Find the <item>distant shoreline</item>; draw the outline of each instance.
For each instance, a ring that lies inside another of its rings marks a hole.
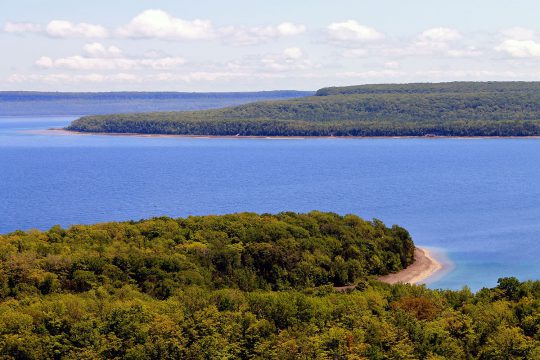
[[[418,284],[425,283],[425,281],[440,273],[442,271],[447,267],[441,262],[437,261],[427,249],[423,248],[416,248],[414,253],[415,257],[415,262],[406,268],[396,273],[383,276],[377,279],[389,284],[403,283],[412,284]]]
[[[58,128],[59,129],[49,129],[34,131],[31,133],[45,134],[49,134],[53,133],[59,135],[87,135],[110,136],[135,137],[162,138],[183,138],[206,139],[270,139],[285,140],[289,139],[293,140],[312,139],[435,139],[488,139],[540,139],[540,136],[455,136],[257,136],[253,135],[247,136],[237,135],[239,136],[227,135],[192,135],[170,134],[154,134],[132,133],[86,132],[75,131]]]

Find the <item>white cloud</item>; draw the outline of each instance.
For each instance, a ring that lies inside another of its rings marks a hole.
[[[469,46],[469,47],[458,49],[447,49],[446,54],[450,57],[458,58],[471,57],[475,57],[483,55],[482,51],[473,46]]]
[[[176,73],[138,74],[128,73],[106,74],[99,73],[81,74],[60,73],[46,74],[13,74],[7,77],[6,81],[9,83],[39,83],[59,85],[66,84],[102,83],[106,84],[111,83],[146,83],[150,82],[165,83],[167,82],[172,83],[182,82],[186,83],[197,82],[209,82],[221,80],[229,80],[237,78],[250,78],[254,75],[246,73],[194,71],[196,72]]]
[[[161,10],[151,9],[144,11],[132,19],[130,23],[118,29],[118,34],[124,37],[135,38],[153,38],[173,40],[192,40],[213,38],[215,35],[215,31],[211,22],[207,20],[185,20],[176,18]]]
[[[306,32],[306,25],[289,22],[282,22],[276,25],[258,26],[239,26],[235,25],[216,28],[210,20],[187,20],[175,17],[162,10],[156,9],[148,9],[135,16],[130,22],[123,26],[118,27],[112,35],[104,26],[82,22],[77,24],[66,20],[52,20],[43,28],[40,24],[8,22],[4,25],[4,31],[10,33],[27,33],[31,32],[44,34],[54,38],[107,38],[113,35],[123,38],[140,39],[185,40],[209,40],[216,39],[236,45],[251,45],[278,38],[296,36]],[[104,49],[110,53],[109,49]]]
[[[286,49],[280,54],[267,55],[261,59],[261,61],[263,68],[274,71],[283,71],[300,70],[304,70],[312,68],[316,66],[312,61],[305,57],[304,53],[300,48],[296,47],[292,47]]]
[[[147,77],[150,79],[162,82],[175,82],[180,81],[185,82],[210,81],[226,80],[230,80],[236,78],[245,78],[253,76],[248,73],[229,71],[193,71],[195,72],[179,73],[161,73],[154,76]]]
[[[239,81],[256,81],[262,83],[266,81],[291,79],[291,75],[296,79],[324,79],[324,84],[334,81],[353,84],[357,81],[380,82],[384,81],[399,82],[424,81],[451,81],[472,79],[479,80],[499,80],[534,79],[540,75],[539,71],[519,71],[499,69],[457,69],[435,69],[417,70],[379,69],[359,71],[327,72],[322,71],[297,73],[293,75],[281,72],[221,71],[206,71],[166,72],[137,74],[121,72],[112,74],[96,73],[83,74],[63,73],[41,74],[13,74],[4,79],[7,84],[37,84],[54,85],[56,89],[60,86],[68,84],[103,84],[103,90],[114,84],[121,86],[128,84],[142,84],[146,90],[151,83],[156,89],[163,89],[164,84],[192,83],[199,87],[203,82],[210,83],[214,86],[219,82],[234,81],[234,85]],[[228,84],[226,89],[231,90]]]
[[[499,70],[477,69],[470,70],[454,69],[450,69],[442,70],[437,69],[433,70],[420,70],[410,74],[425,79],[430,79],[440,81],[470,80],[471,79],[487,81],[491,81],[495,79],[510,79],[514,80],[524,78],[538,77],[538,72],[518,72],[510,70],[505,70],[501,69]]]
[[[35,63],[38,67],[48,69],[63,69],[87,71],[106,70],[129,70],[146,69],[163,70],[172,69],[185,64],[185,59],[178,57],[170,57],[155,59],[142,59],[120,58],[89,58],[78,55],[55,59],[48,57],[41,57]]]
[[[335,22],[328,25],[327,30],[328,34],[331,39],[342,41],[370,41],[383,39],[384,35],[376,30],[370,27],[366,26],[360,24],[354,20],[348,20],[343,22]]]
[[[38,24],[26,22],[8,22],[6,23],[5,23],[3,28],[4,32],[11,33],[38,33],[42,31],[42,27]]]
[[[305,32],[307,28],[303,25],[299,24],[295,24],[288,22],[283,22],[277,26],[277,30],[280,35],[285,36],[292,36],[301,34]]]
[[[121,37],[136,38],[148,38],[172,40],[189,40],[212,39],[220,38],[229,42],[240,45],[248,45],[257,43],[279,37],[292,36],[301,34],[306,31],[306,27],[301,24],[296,24],[289,22],[283,22],[275,26],[259,26],[255,27],[235,26],[226,26],[217,28],[208,20],[186,20],[174,17],[163,10],[150,9],[144,11],[132,19],[130,23],[118,29],[117,32]]]
[[[303,51],[298,47],[289,47],[278,53],[272,53],[264,55],[254,55],[228,62],[225,66],[229,71],[244,73],[249,73],[253,77],[257,77],[267,73],[268,77],[280,72],[289,72],[296,71],[301,74],[310,69],[318,68],[319,65],[309,59]],[[220,68],[223,68],[223,65],[216,65]]]
[[[84,52],[87,57],[96,58],[116,58],[122,56],[122,51],[118,47],[114,46],[105,47],[104,45],[100,43],[95,42],[87,44],[82,48]]]
[[[262,26],[256,27],[230,26],[222,27],[217,30],[220,37],[225,41],[237,45],[250,45],[259,43],[281,37],[295,36],[304,33],[306,30],[306,26],[299,24],[294,24],[287,21],[276,26]]]
[[[291,47],[293,48],[288,48],[283,51],[285,58],[294,60],[302,58],[304,54],[303,53],[301,49],[297,47]]]
[[[344,57],[349,58],[359,58],[366,57],[369,53],[369,51],[367,49],[363,48],[354,48],[356,49],[351,49],[345,50],[342,54]]]
[[[39,58],[35,63],[37,67],[45,69],[64,69],[86,71],[105,71],[120,70],[122,71],[144,69],[165,70],[174,69],[186,63],[183,57],[172,57],[168,56],[162,57],[128,57],[122,56],[121,50],[114,46],[106,47],[99,43],[91,43],[84,46],[85,56],[77,55],[55,59],[45,56]]]
[[[536,42],[532,40],[522,40],[506,39],[494,49],[500,52],[504,52],[513,57],[518,58],[523,58],[540,57],[540,43]]]
[[[340,72],[336,74],[336,77],[348,79],[353,78],[395,78],[399,76],[405,75],[406,73],[400,71],[389,69],[383,70],[371,70],[363,71],[355,72],[357,71]]]
[[[396,69],[400,68],[400,63],[396,61],[388,61],[384,63],[384,67],[387,69]]]
[[[132,82],[140,82],[145,81],[143,77],[136,75],[127,73],[109,74],[101,74],[97,73],[85,74],[75,74],[56,73],[52,74],[12,74],[6,79],[8,83],[40,83],[61,85],[67,83],[72,83],[76,84],[81,83],[105,83],[116,82],[121,83]]]
[[[419,35],[419,40],[426,42],[448,42],[452,41],[459,40],[462,36],[459,31],[449,28],[441,27],[437,27],[426,30]]]
[[[459,42],[463,37],[459,30],[443,27],[436,27],[425,30],[417,36],[416,41],[407,49],[402,49],[404,54],[411,56],[421,55],[426,56],[430,56],[435,55],[455,58],[474,57],[482,54],[483,53],[473,46],[465,46]]]
[[[102,26],[86,23],[73,23],[69,21],[61,20],[54,20],[49,22],[46,28],[46,32],[49,36],[57,38],[104,38],[108,37],[108,30]]]
[[[376,57],[391,58],[414,57],[423,57],[432,56],[456,58],[474,57],[482,55],[482,51],[474,46],[462,44],[461,42],[449,41],[449,39],[457,39],[457,37],[452,37],[447,34],[438,36],[433,32],[424,33],[421,35],[409,40],[404,40],[400,42],[390,40],[381,42],[371,43],[366,43],[360,48],[356,48],[352,47],[341,52],[341,55],[345,58],[363,58]]]
[[[531,40],[535,39],[536,35],[535,31],[533,30],[521,27],[513,27],[502,31],[502,33],[505,38],[517,40]]]
[[[534,30],[520,27],[514,27],[503,31],[502,33],[505,38],[499,45],[495,47],[495,50],[499,52],[505,53],[515,58],[535,58],[540,57],[540,43],[535,40],[536,34]]]
[[[52,58],[45,56],[43,56],[36,60],[35,65],[41,68],[50,68],[54,67],[54,62]]]

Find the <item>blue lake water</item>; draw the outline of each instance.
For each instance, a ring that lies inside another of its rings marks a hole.
[[[442,249],[456,267],[430,287],[459,288],[466,284],[473,289],[495,285],[499,276],[516,276],[523,279],[540,279],[540,139],[318,139],[296,140],[155,138],[41,134],[28,131],[64,126],[75,117],[0,117],[0,232],[34,228],[45,229],[55,224],[64,225],[144,218],[163,215],[178,217],[193,214],[217,214],[243,211],[266,212],[321,210],[357,214],[367,219],[379,218],[389,225],[398,224],[408,229],[418,245]]]

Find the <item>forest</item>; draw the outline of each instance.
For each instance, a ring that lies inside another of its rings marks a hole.
[[[273,215],[248,213],[214,216],[194,216],[176,219],[165,217],[136,221],[53,227],[46,231],[18,231],[0,236],[0,359],[431,359],[540,359],[540,281],[521,282],[512,277],[499,279],[498,286],[473,293],[467,288],[457,291],[428,289],[424,286],[390,285],[376,281],[377,276],[402,269],[413,262],[414,244],[408,232],[399,226],[388,227],[379,220],[366,221],[356,216],[314,211],[306,214],[285,212]],[[338,286],[354,284],[355,288],[343,292]]]
[[[66,130],[85,132],[234,136],[540,136],[540,82],[456,82],[452,83],[436,83],[369,85],[324,88],[317,91],[315,95],[286,100],[262,101],[218,109],[194,111],[115,114],[81,117],[70,124]]]

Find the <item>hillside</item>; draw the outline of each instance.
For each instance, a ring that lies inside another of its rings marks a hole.
[[[455,83],[387,85],[368,85],[319,89],[315,95],[287,100],[266,101],[212,110],[177,112],[164,112],[86,116],[75,121],[66,129],[84,132],[200,135],[285,136],[424,136],[428,135],[447,136],[540,136],[540,82],[457,82]]]
[[[379,221],[364,221],[356,216],[317,212],[299,214],[287,212],[275,215],[246,213],[218,216],[199,216],[182,219],[160,218],[130,222],[72,226],[69,230],[56,226],[47,231],[14,232],[0,237],[0,357],[7,359],[365,359],[538,359],[540,355],[540,282],[520,282],[514,278],[500,278],[498,287],[473,294],[466,288],[460,291],[429,290],[419,286],[384,284],[374,280],[374,276],[397,270],[411,263],[414,246],[407,231],[397,226],[389,228]],[[357,288],[346,292],[335,291],[332,286],[355,283]]]

